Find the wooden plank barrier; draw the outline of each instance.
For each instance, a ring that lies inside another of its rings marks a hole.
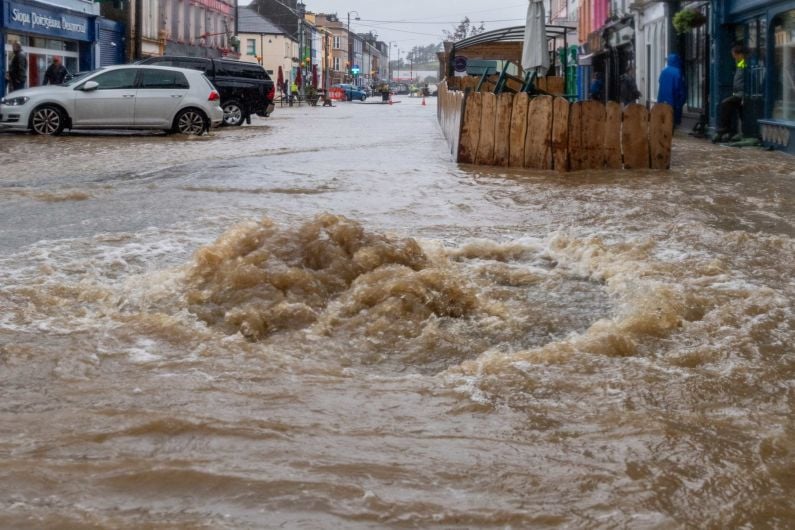
[[[673,132],[673,112],[670,106],[658,103],[649,113],[643,105],[633,104],[623,109],[615,101],[604,104],[593,101],[570,103],[563,97],[543,96],[530,97],[525,93],[496,95],[492,93],[453,90],[443,81],[439,94],[439,122],[454,158],[461,163],[518,167],[545,170],[554,169],[561,172],[582,170],[653,169],[670,169]]]
[[[599,102],[592,100],[574,103],[571,107],[571,113],[569,123],[569,157],[571,170],[603,169],[605,163],[604,144],[605,110],[605,105]]]
[[[526,93],[520,93],[514,96],[509,138],[510,148],[509,163],[511,167],[524,167],[525,142],[527,129],[528,116],[529,98]]]
[[[638,104],[630,104],[624,110],[622,121],[622,148],[624,167],[626,169],[647,169],[650,167],[649,144],[648,121],[648,112],[645,106]]]
[[[569,150],[569,136],[570,104],[565,98],[555,96],[553,104],[553,120],[552,137],[553,165],[556,170],[560,172],[565,172],[569,171],[569,160],[568,156]]]
[[[611,101],[606,103],[605,110],[604,137],[604,149],[605,167],[609,169],[622,169],[621,139],[621,129],[622,115],[621,104]]]
[[[494,149],[495,165],[504,167],[509,165],[510,155],[510,146],[511,120],[514,95],[509,93],[502,93],[497,98],[497,108],[495,126],[495,145]]]
[[[669,105],[665,103],[658,103],[652,108],[649,119],[649,138],[651,165],[651,169],[670,169],[673,132],[673,108]]]
[[[545,170],[552,169],[553,165],[552,146],[553,100],[552,96],[539,96],[532,99],[529,104],[527,132],[525,144],[525,162],[524,167]]]
[[[461,136],[457,158],[457,162],[473,164],[477,153],[481,126],[482,98],[483,94],[473,92],[465,95],[464,111],[462,121]]]
[[[496,95],[492,93],[482,93],[482,106],[480,136],[475,160],[475,164],[482,165],[494,165],[495,159],[495,132],[496,110]]]

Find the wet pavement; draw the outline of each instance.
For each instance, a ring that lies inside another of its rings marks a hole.
[[[671,172],[601,171],[565,174],[452,164],[436,121],[435,100],[400,98],[401,104],[277,108],[272,117],[198,138],[136,133],[75,133],[56,138],[0,133],[0,493],[0,528],[311,528],[746,527],[789,528],[795,520],[795,423],[794,283],[795,166],[785,154],[719,146],[677,134]]]

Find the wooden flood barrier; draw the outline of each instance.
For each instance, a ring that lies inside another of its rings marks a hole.
[[[667,104],[656,104],[649,113],[643,105],[634,104],[622,109],[618,103],[603,104],[593,101],[570,103],[564,98],[547,95],[530,97],[525,93],[495,95],[491,93],[450,90],[444,81],[440,86],[439,122],[451,147],[451,153],[459,163],[565,171],[597,169],[666,169],[670,168],[673,131],[673,109]]]

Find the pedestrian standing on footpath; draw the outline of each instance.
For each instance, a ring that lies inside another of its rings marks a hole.
[[[641,96],[641,94],[637,87],[634,76],[634,68],[630,65],[625,72],[625,73],[620,76],[620,97],[621,103],[625,106],[636,102]]]
[[[732,90],[732,95],[722,100],[719,105],[718,110],[718,122],[715,136],[713,138],[713,142],[717,143],[723,141],[727,141],[738,133],[738,121],[742,114],[742,106],[745,89],[746,55],[745,48],[741,45],[737,45],[732,48],[731,53],[736,65],[733,81]]]
[[[27,69],[28,65],[26,56],[22,51],[22,47],[18,41],[14,41],[12,45],[12,54],[6,74],[6,79],[9,83],[9,92],[25,88],[27,77]]]
[[[598,101],[604,101],[604,83],[601,72],[594,72],[589,90],[590,99]]]
[[[674,127],[681,124],[683,108],[686,101],[686,87],[681,68],[682,65],[680,57],[675,53],[671,53],[668,58],[666,67],[662,71],[659,78],[659,84],[657,102],[661,102],[666,103],[672,106],[674,111]]]
[[[53,57],[52,62],[45,72],[44,79],[44,85],[58,85],[63,83],[68,73],[67,69],[62,65],[58,57]]]
[[[299,92],[299,88],[297,83],[294,80],[291,85],[290,100],[290,106],[292,106],[294,101],[298,99]]]

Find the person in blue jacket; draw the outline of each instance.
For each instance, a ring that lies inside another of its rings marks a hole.
[[[681,124],[683,107],[686,101],[686,88],[682,70],[682,63],[680,58],[677,53],[673,53],[668,56],[667,65],[660,74],[657,101],[667,103],[673,107],[674,113],[674,122],[675,126]]]

